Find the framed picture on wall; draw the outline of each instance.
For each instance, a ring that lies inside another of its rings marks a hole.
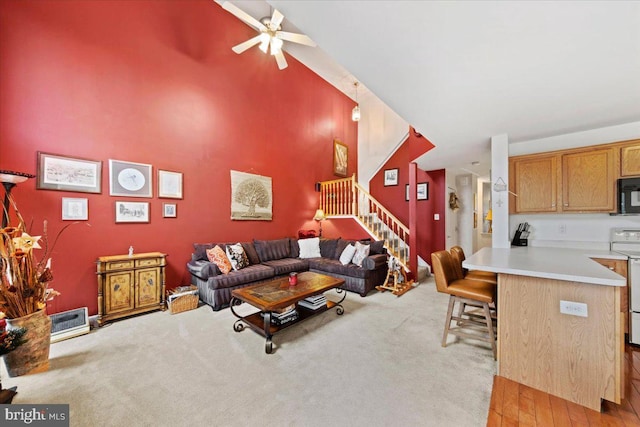
[[[148,164],[143,164],[109,159],[109,166],[110,196],[145,197],[152,198],[152,166]]]
[[[336,176],[345,177],[347,176],[348,160],[348,147],[337,139],[334,139],[334,146],[333,159],[334,173]]]
[[[163,170],[158,170],[158,198],[168,198],[183,199],[183,175],[182,173]]]
[[[428,200],[428,182],[424,182],[426,183],[418,183],[416,189],[417,187],[417,200]]]
[[[149,202],[135,202],[115,201],[115,223],[149,223]]]
[[[101,193],[101,180],[102,162],[93,160],[63,156],[40,152],[37,152],[37,165],[38,169],[36,187],[37,189],[69,191],[91,193]]]
[[[400,169],[397,168],[393,169],[388,169],[384,171],[384,186],[393,186],[398,185],[399,170]]]
[[[164,203],[163,206],[163,217],[166,218],[177,218],[177,204],[173,203]]]
[[[62,220],[88,220],[88,198],[68,198],[62,197]]]

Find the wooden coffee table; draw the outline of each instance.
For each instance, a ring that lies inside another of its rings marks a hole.
[[[299,273],[297,285],[291,286],[287,277],[278,278],[270,281],[232,291],[232,298],[230,302],[230,308],[233,314],[238,318],[233,325],[235,332],[241,332],[247,326],[266,338],[265,348],[266,354],[271,354],[273,349],[272,336],[282,330],[299,322],[335,307],[337,315],[342,315],[344,310],[341,304],[346,297],[346,291],[340,288],[345,282],[341,279],[311,272]],[[339,293],[343,293],[342,298],[337,302],[327,300],[326,305],[314,310],[300,306],[298,302],[308,297],[320,294],[333,288]],[[272,320],[273,313],[285,308],[295,303],[298,315],[297,319],[280,325],[274,324]],[[245,316],[241,316],[235,312],[234,306],[246,302],[260,310],[261,311]]]

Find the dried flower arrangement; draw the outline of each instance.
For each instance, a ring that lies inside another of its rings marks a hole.
[[[27,233],[25,223],[11,195],[7,194],[7,198],[14,210],[19,224],[15,227],[8,226],[0,229],[0,319],[6,317],[12,319],[25,316],[33,313],[46,307],[46,302],[60,294],[47,286],[53,278],[51,271],[51,261],[47,256],[50,252],[47,236],[47,224],[45,220],[43,236],[31,236]],[[44,244],[44,254],[40,262],[36,258],[32,249],[42,249],[40,243]],[[67,224],[58,234],[51,248],[52,250],[61,233],[71,224]]]

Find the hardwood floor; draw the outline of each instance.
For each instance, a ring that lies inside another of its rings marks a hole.
[[[619,405],[603,400],[602,412],[597,412],[579,405],[498,376],[494,377],[493,387],[487,423],[487,427],[518,426],[542,426],[546,427],[563,426],[636,426],[640,427],[640,348],[627,345],[625,349],[625,397]]]

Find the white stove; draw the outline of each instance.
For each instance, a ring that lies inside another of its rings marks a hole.
[[[629,341],[634,344],[640,344],[640,229],[629,229],[617,228],[611,230],[611,241],[610,246],[612,251],[620,253],[629,257],[628,262],[628,271],[630,323],[629,328]]]

